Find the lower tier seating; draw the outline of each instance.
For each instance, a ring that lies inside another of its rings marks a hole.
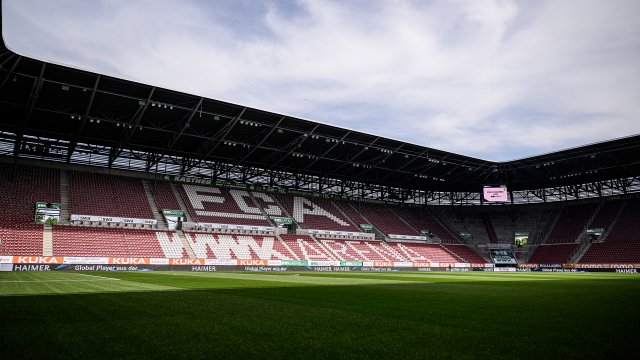
[[[465,262],[472,263],[484,263],[487,261],[466,245],[462,244],[443,244],[442,246],[461,259]]]
[[[185,236],[191,247],[198,258],[221,259],[238,259],[242,260],[249,259],[274,260],[293,260],[298,258],[285,247],[280,240],[273,236],[268,236],[220,234],[185,232]]]
[[[325,239],[320,239],[318,240],[336,256],[339,260],[352,261],[408,261],[395,250],[385,242],[377,241],[355,241],[347,240]]]
[[[7,225],[0,226],[0,255],[30,255],[41,256],[43,253],[43,225],[33,224],[29,224],[19,223],[21,224]]]
[[[144,257],[167,258],[178,258],[186,256],[186,252],[176,234],[171,232],[140,230],[134,229],[67,226],[58,225],[53,227],[53,255],[59,256],[116,257]]]
[[[640,242],[605,242],[592,244],[590,247],[580,260],[579,263],[640,263]]]
[[[404,242],[402,243],[392,243],[391,245],[398,253],[412,261],[422,261],[443,262],[452,263],[461,262],[463,259],[457,258],[440,245],[436,244],[428,244],[408,243]]]
[[[556,244],[554,245],[540,245],[538,246],[529,260],[529,263],[538,264],[562,264],[567,263],[569,259],[579,246],[579,244]]]

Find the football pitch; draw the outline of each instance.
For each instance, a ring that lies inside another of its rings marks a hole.
[[[481,358],[513,359],[634,358],[640,353],[640,276],[632,274],[598,273],[504,273],[476,272],[387,273],[351,272],[325,273],[317,272],[283,273],[213,272],[86,272],[0,272],[0,358],[200,358],[215,359],[238,358],[370,359]]]

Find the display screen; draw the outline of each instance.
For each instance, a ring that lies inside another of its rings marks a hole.
[[[506,185],[485,185],[483,188],[483,196],[485,201],[490,202],[508,202],[508,193]]]
[[[527,244],[528,243],[529,233],[527,232],[515,232],[514,235],[514,241],[517,246],[523,246]]]

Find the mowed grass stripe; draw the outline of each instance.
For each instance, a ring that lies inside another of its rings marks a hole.
[[[107,277],[100,277],[77,273],[55,272],[20,272],[16,273],[6,273],[0,274],[0,296],[14,296],[58,294],[69,294],[113,292],[150,291],[158,291],[179,290],[179,288],[169,286],[129,281]]]
[[[291,286],[300,285],[328,285],[332,286],[345,285],[363,285],[386,284],[395,284],[407,281],[403,279],[390,280],[385,279],[381,276],[372,276],[368,277],[364,276],[348,276],[344,277],[338,276],[310,276],[311,273],[281,273],[277,274],[271,273],[249,273],[227,272],[196,273],[180,274],[172,273],[167,275],[194,277],[216,279],[222,278],[226,279],[245,280],[268,282],[282,284],[290,284]]]

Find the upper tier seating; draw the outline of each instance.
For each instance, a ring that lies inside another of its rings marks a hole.
[[[347,218],[342,213],[330,200],[318,198],[308,198],[300,196],[295,196],[283,194],[276,194],[277,198],[286,210],[295,220],[301,228],[309,229],[338,231],[359,232],[360,230]]]
[[[240,225],[267,226],[272,226],[267,218],[253,200],[250,193],[243,190],[229,189],[221,187],[211,187],[187,184],[178,184],[179,189],[191,218],[195,222]],[[283,216],[282,212],[269,195],[261,193],[256,193],[255,196],[260,196],[262,200],[267,202],[270,206],[265,209],[270,216]]]
[[[632,242],[637,243],[640,238],[640,199],[634,199],[628,201],[622,212],[616,222],[614,226],[608,234],[605,241],[606,243],[623,242]]]
[[[397,243],[391,243],[391,245],[398,253],[412,261],[426,261],[452,263],[460,262],[463,260],[456,257],[443,248],[441,245],[435,244],[424,244],[404,242],[399,242]]]
[[[19,165],[0,163],[0,201],[6,210],[0,218],[0,255],[43,255],[43,225],[34,224],[35,218],[35,208],[36,202],[43,202],[60,203],[60,175],[59,170]]]
[[[71,214],[121,217],[147,219],[155,219],[149,204],[142,181],[139,179],[109,175],[70,171],[69,175],[70,189],[70,205]]]
[[[420,209],[414,208],[395,208],[395,212],[411,225],[416,231],[425,230],[429,230],[444,243],[459,243],[457,239],[447,230],[426,210],[420,211]]]
[[[529,260],[529,263],[538,264],[564,264],[568,262],[571,256],[579,246],[579,244],[560,244],[544,245],[544,244],[538,246]]]
[[[16,166],[9,164],[0,163],[0,200],[5,208],[12,211],[5,211],[2,217],[0,217],[0,224],[33,223],[35,214],[35,206],[36,202],[43,202],[60,203],[60,170],[19,165]]]
[[[234,259],[247,260],[251,259],[270,260],[293,260],[297,258],[282,244],[280,240],[273,236],[258,236],[240,235],[185,232],[185,235],[191,247],[198,258],[223,259]]]
[[[567,205],[562,211],[557,221],[546,242],[547,244],[568,243],[574,243],[585,227],[590,218],[595,212],[597,205],[595,204],[582,204],[580,205]]]
[[[309,236],[305,235],[286,234],[281,236],[284,241],[296,255],[298,259],[316,261],[321,261],[338,260],[333,255],[329,254],[325,248],[318,242]]]
[[[348,261],[408,261],[395,250],[385,242],[377,241],[357,241],[347,240],[325,239],[319,239],[320,242],[334,254],[337,259]]]
[[[342,212],[348,216],[350,220],[356,224],[361,232],[360,225],[369,224],[369,221],[363,217],[360,213],[356,211],[354,207],[351,206],[351,202],[343,201],[332,201]]]
[[[611,223],[618,212],[623,203],[622,201],[611,201],[604,204],[596,216],[590,226],[590,228],[600,228],[609,229]]]
[[[405,235],[418,236],[419,232],[410,226],[401,219],[392,211],[391,211],[382,205],[361,203],[355,203],[351,205],[373,224],[378,230],[386,235],[394,234],[395,235]]]
[[[188,257],[186,252],[176,234],[172,232],[133,229],[54,225],[53,230],[53,255],[58,256],[139,257],[172,258]]]
[[[149,183],[154,191],[154,197],[159,211],[166,210],[180,210],[181,208],[178,201],[175,196],[170,183],[165,181],[158,181]]]
[[[579,263],[614,263],[627,262],[640,263],[640,199],[634,199],[628,201],[613,227],[607,235],[604,243],[596,243],[592,244],[580,260]]]
[[[465,262],[472,263],[485,263],[486,261],[474,251],[465,244],[443,244],[442,246],[457,256]]]

